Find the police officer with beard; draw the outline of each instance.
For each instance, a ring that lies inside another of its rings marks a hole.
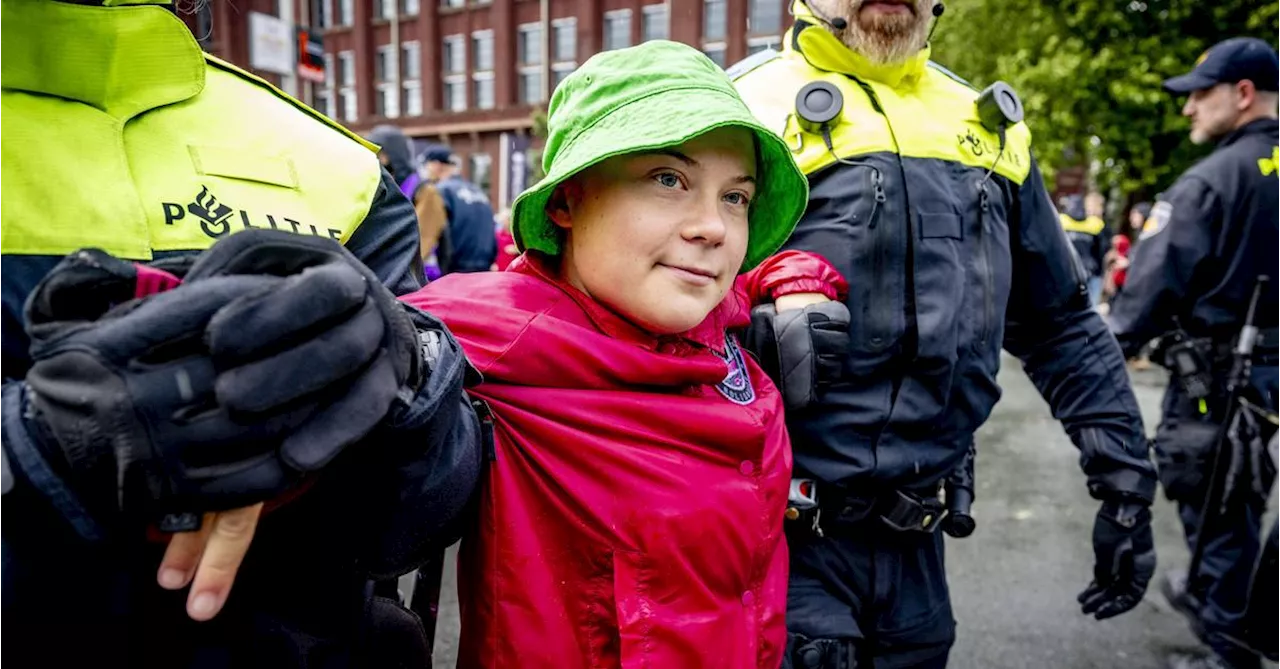
[[[1096,560],[1092,582],[1079,597],[1084,612],[1100,619],[1122,614],[1139,603],[1156,564],[1148,510],[1156,485],[1141,421],[1119,348],[1088,301],[1085,276],[1065,237],[1030,150],[1030,136],[1011,90],[981,94],[930,60],[927,36],[931,17],[942,14],[934,0],[797,0],[791,7],[796,18],[780,52],[759,53],[729,70],[755,114],[785,139],[811,184],[809,208],[786,247],[821,253],[849,279],[851,324],[838,373],[809,406],[789,412],[797,478],[816,482],[817,513],[790,523],[791,575],[788,611],[789,667],[944,667],[955,635],[938,522],[945,505],[940,485],[963,461],[976,429],[984,422],[1001,393],[996,381],[1002,348],[1018,356],[1077,446],[1091,495],[1100,502],[1092,537]]]
[[[1227,418],[1225,382],[1231,365],[1230,352],[1245,322],[1248,303],[1259,276],[1269,276],[1256,311],[1260,336],[1255,347],[1251,383],[1243,397],[1272,416],[1277,411],[1277,300],[1276,263],[1278,206],[1277,201],[1277,55],[1270,45],[1259,39],[1233,38],[1215,45],[1204,54],[1191,72],[1164,82],[1165,90],[1188,97],[1182,113],[1191,119],[1191,140],[1197,144],[1217,143],[1214,152],[1187,171],[1156,203],[1143,231],[1123,290],[1113,306],[1110,324],[1125,353],[1133,355],[1147,342],[1161,336],[1166,348],[1191,346],[1206,368],[1198,371],[1208,380],[1199,391],[1189,370],[1172,364],[1173,355],[1166,355],[1175,377],[1167,389],[1155,445],[1160,478],[1167,496],[1177,503],[1189,546],[1206,541],[1200,573],[1188,584],[1185,573],[1168,573],[1163,588],[1176,608],[1188,615],[1213,652],[1207,656],[1176,655],[1170,665],[1179,669],[1258,666],[1258,660],[1238,644],[1248,636],[1245,617],[1250,571],[1259,551],[1258,527],[1274,472],[1254,471],[1260,495],[1245,492],[1255,486],[1236,486],[1242,494],[1231,497],[1215,536],[1198,537],[1218,426]],[[1258,444],[1265,443],[1276,428],[1267,420],[1256,420]]]

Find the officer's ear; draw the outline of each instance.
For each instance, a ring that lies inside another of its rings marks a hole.
[[[581,201],[583,194],[583,188],[578,178],[570,178],[558,185],[551,195],[546,206],[545,211],[549,219],[560,228],[567,230],[572,228],[572,212]]]
[[[1243,112],[1248,110],[1257,102],[1258,94],[1256,87],[1252,81],[1248,80],[1242,80],[1236,83],[1235,87],[1237,94],[1237,101],[1236,103],[1237,111]]]

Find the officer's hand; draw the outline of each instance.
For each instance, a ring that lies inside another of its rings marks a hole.
[[[822,389],[839,380],[848,346],[849,311],[842,302],[824,299],[800,308],[784,309],[783,303],[759,305],[752,310],[752,324],[747,333],[746,345],[756,356],[765,371],[781,389],[786,409],[801,409],[814,403]]]
[[[1156,557],[1151,526],[1151,514],[1148,506],[1135,503],[1104,502],[1097,516],[1093,532],[1093,541],[1095,556],[1094,581],[1077,597],[1084,613],[1100,620],[1115,616],[1134,608],[1142,599],[1156,566]]]
[[[192,584],[187,601],[188,616],[197,621],[207,621],[219,613],[227,599],[240,565],[250,546],[263,505],[257,504],[248,507],[206,514],[200,530],[173,534],[157,574],[158,584],[165,589],[177,590]]]
[[[794,293],[777,297],[774,301],[774,305],[777,312],[782,312],[797,309],[801,309],[810,305],[831,301],[830,299],[821,293]]]
[[[417,334],[402,307],[363,266],[333,241],[278,233],[264,237],[245,232],[222,241],[196,261],[181,286],[164,293],[103,309],[60,309],[61,301],[45,299],[45,287],[59,284],[56,268],[27,303],[34,364],[27,378],[36,415],[60,449],[71,484],[101,522],[132,506],[149,522],[162,515],[228,510],[270,499],[324,465],[380,422],[399,393],[411,394],[421,365]]]

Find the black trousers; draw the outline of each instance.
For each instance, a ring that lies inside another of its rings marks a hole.
[[[944,538],[943,533],[895,532],[871,518],[839,532],[828,532],[826,537],[798,536],[790,538],[791,568],[787,620],[790,650],[783,669],[869,669],[944,668],[956,632],[944,567]]]

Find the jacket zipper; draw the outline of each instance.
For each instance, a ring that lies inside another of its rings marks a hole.
[[[887,278],[885,270],[888,241],[885,237],[893,232],[889,229],[877,230],[880,207],[887,201],[883,176],[878,168],[868,165],[871,172],[871,181],[873,193],[873,203],[868,222],[868,230],[872,236],[873,252],[873,273],[875,286],[871,302],[870,344],[877,349],[884,345],[890,325],[890,319],[885,298],[888,289],[884,284]]]
[[[980,271],[982,278],[983,313],[977,339],[980,344],[985,345],[989,336],[994,313],[993,285],[994,280],[990,257],[988,233],[987,227],[990,207],[988,191],[985,180],[979,184],[980,192],[979,196],[980,210],[978,226]]]

